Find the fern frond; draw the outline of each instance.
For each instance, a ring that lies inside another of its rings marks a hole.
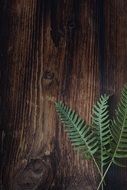
[[[127,85],[125,86],[124,86],[121,97],[120,102],[117,108],[116,113],[115,119],[113,119],[112,124],[110,128],[111,133],[112,137],[111,150],[111,158],[112,158],[107,168],[106,169],[105,173],[104,173],[99,185],[97,189],[98,190],[103,182],[106,175],[108,171],[112,164],[113,163],[121,167],[125,167],[125,165],[123,163],[123,158],[126,159],[127,159]]]
[[[70,108],[66,106],[61,102],[57,102],[56,104],[55,102],[57,113],[58,111],[59,116],[65,127],[65,131],[66,131],[72,144],[75,148],[76,149],[80,151],[84,155],[86,159],[93,158],[93,155],[97,152],[98,148],[98,143],[94,133],[91,129],[91,127],[86,124],[84,120],[79,117],[79,115],[77,115],[75,111],[74,111]]]
[[[117,108],[115,119],[114,118],[111,127],[111,133],[113,138],[112,149],[112,154],[113,158],[112,159],[113,163],[119,166],[124,166],[121,162],[121,158],[127,158],[127,87],[126,85],[123,89],[121,97],[120,102]],[[123,163],[123,160],[122,161]]]
[[[121,162],[121,159],[123,163],[123,158],[127,160],[127,86],[125,86],[122,92],[120,102],[118,105],[115,117],[111,122],[109,118],[108,106],[108,102],[109,96],[105,95],[100,97],[96,104],[93,108],[92,119],[92,125],[90,126],[86,124],[84,120],[80,118],[78,114],[70,108],[66,106],[61,102],[55,102],[56,109],[62,122],[64,123],[65,129],[68,135],[73,146],[83,154],[86,159],[92,158],[101,176],[101,180],[97,190],[99,190],[101,186],[103,190],[103,183],[106,175],[109,169],[113,163],[119,166],[125,166]],[[108,164],[105,169],[103,168]]]
[[[92,120],[93,130],[94,128],[97,138],[97,139],[99,143],[99,148],[97,152],[97,156],[99,164],[100,164],[101,171],[103,174],[103,167],[109,163],[110,159],[109,153],[110,151],[110,143],[111,139],[110,128],[109,129],[110,122],[108,108],[108,102],[109,96],[105,95],[103,97],[102,95],[98,101],[97,101],[96,105],[94,105],[93,109]]]

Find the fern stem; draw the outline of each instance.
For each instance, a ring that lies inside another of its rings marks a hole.
[[[110,168],[113,161],[112,159],[108,166],[101,180],[97,189],[98,190],[99,190],[101,186],[104,181],[106,175],[109,169]]]
[[[102,180],[101,187],[101,189],[104,190],[104,185]],[[102,176],[101,180],[103,178]]]
[[[92,154],[92,158],[94,162],[99,173],[101,177],[103,176],[99,167],[93,155]]]
[[[102,173],[101,180],[103,177],[103,150],[102,139],[102,135],[101,136],[100,134],[101,144],[101,175]],[[100,129],[101,135],[102,133],[102,127],[100,122]],[[101,185],[101,189],[103,190],[104,189],[103,186],[103,182]]]
[[[99,167],[93,155],[92,154],[92,158],[94,162],[94,164],[95,164],[98,171],[101,177],[101,180],[103,176]],[[105,183],[103,179],[104,185]]]
[[[101,183],[99,189],[101,186],[101,190],[104,190],[104,186],[105,180],[104,182],[103,175],[101,175]],[[102,180],[103,179],[103,182]]]

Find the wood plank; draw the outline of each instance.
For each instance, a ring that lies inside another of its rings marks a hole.
[[[121,91],[123,87],[127,82],[127,1],[125,0],[113,0],[111,1],[105,1],[104,5],[105,29],[105,45],[104,49],[105,53],[104,52],[105,72],[105,81],[104,83],[105,91],[109,92],[110,95],[112,95],[111,100],[112,104],[112,108],[111,113],[116,107],[116,105],[119,100]],[[125,168],[121,168],[114,166],[112,166],[112,167],[109,174],[107,178],[107,189],[110,190],[114,189],[116,190],[123,189],[121,190],[126,190],[127,188],[127,171]]]
[[[100,94],[105,92],[114,95],[112,99],[115,105],[118,99],[120,91],[123,85],[127,81],[126,68],[127,70],[126,57],[127,21],[126,0],[120,0],[105,1],[97,0],[83,0],[79,1],[73,0],[52,0],[37,1],[31,0],[27,1],[23,0],[7,1],[1,0],[0,5],[0,59],[2,64],[0,65],[1,73],[1,90],[0,94],[1,98],[2,124],[3,128],[1,132],[2,141],[1,156],[4,160],[2,170],[3,182],[5,190],[40,189],[68,189],[87,190],[91,190],[96,189],[97,179],[96,171],[92,163],[83,161],[81,157],[73,151],[69,141],[60,124],[52,101],[48,101],[50,96],[52,100],[62,100],[76,110],[88,122],[90,122],[91,107]],[[113,168],[107,179],[108,183],[107,189],[120,189],[127,185],[126,176],[126,170]],[[114,179],[118,181],[117,186],[113,183]]]

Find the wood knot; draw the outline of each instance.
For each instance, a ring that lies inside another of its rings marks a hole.
[[[43,87],[47,87],[45,88],[49,87],[48,88],[53,84],[54,78],[54,73],[50,71],[45,71],[43,75],[42,80]]]
[[[42,82],[43,90],[54,92],[54,88],[55,90],[56,88],[57,87],[59,83],[56,77],[54,72],[46,70],[47,71],[44,71],[42,78]]]
[[[49,71],[45,71],[43,75],[43,79],[49,80],[53,80],[54,76],[54,73]]]
[[[25,168],[20,170],[16,176],[14,182],[15,180],[15,183],[13,189],[16,190],[24,190],[22,189],[28,190],[32,190],[37,188],[40,184],[40,182],[45,182],[45,179],[46,181],[48,175],[49,175],[50,168],[51,168],[48,162],[47,164],[44,160],[40,159],[31,159],[27,164]]]

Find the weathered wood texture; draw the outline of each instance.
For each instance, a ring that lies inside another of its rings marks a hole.
[[[101,93],[107,92],[114,95],[112,98],[115,105],[122,86],[127,80],[127,4],[126,0],[79,0],[9,0],[0,0],[0,53],[1,83],[0,87],[1,105],[1,145],[1,189],[8,190],[21,190],[25,189],[30,190],[63,190],[67,189],[82,190],[92,190],[96,189],[98,176],[92,163],[83,161],[81,157],[73,151],[65,133],[59,123],[56,114],[53,102],[48,100],[50,96],[53,101],[57,99],[62,100],[76,110],[84,118],[89,122],[92,105]],[[111,172],[107,178],[107,190],[127,189],[127,174],[125,169],[112,168]]]

